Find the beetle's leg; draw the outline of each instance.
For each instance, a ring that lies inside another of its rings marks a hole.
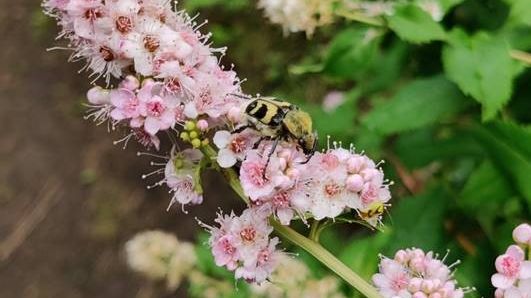
[[[274,153],[279,142],[280,138],[281,137],[276,137],[274,141],[273,145],[269,154],[268,155],[267,159],[263,172],[263,178],[266,179],[266,171],[270,161],[271,157]]]
[[[254,143],[252,148],[253,150],[257,149],[262,142],[262,141],[267,140],[271,140],[271,137],[269,136],[261,136],[258,141]]]
[[[308,163],[315,153],[315,152],[317,148],[318,138],[317,140],[317,135],[314,131],[315,138],[313,146],[311,151],[309,155],[308,153],[307,159],[301,164],[304,164]]]
[[[238,127],[231,131],[231,134],[238,133],[242,132],[243,131],[248,128],[253,128],[253,126],[248,124],[244,125],[243,125],[239,127]]]

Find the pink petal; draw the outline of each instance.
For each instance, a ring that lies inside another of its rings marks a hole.
[[[491,283],[492,283],[494,287],[504,289],[510,288],[513,284],[515,281],[515,279],[512,279],[504,275],[497,273],[491,277]]]
[[[218,131],[214,136],[213,141],[216,146],[220,149],[225,148],[229,143],[231,137],[231,133],[223,130],[224,131]]]
[[[508,288],[505,292],[503,297],[506,298],[523,298],[522,292],[518,289],[514,287]]]
[[[151,135],[155,135],[160,129],[160,124],[158,120],[154,118],[149,117],[148,119],[147,117],[144,123],[144,127],[145,131]]]
[[[520,273],[519,277],[521,278],[519,279],[524,279],[531,278],[531,261],[524,261],[521,266]]]
[[[113,109],[110,114],[110,117],[115,120],[119,121],[124,119],[127,118],[123,112],[121,110],[117,109]]]
[[[126,104],[129,99],[134,98],[134,93],[126,89],[115,89],[110,91],[110,99],[112,104],[117,107],[122,107]]]
[[[519,285],[519,289],[524,293],[528,293],[528,295],[531,295],[531,279],[526,279],[524,280],[520,280]]]
[[[87,93],[87,98],[89,102],[96,105],[107,104],[110,102],[110,95],[109,91],[102,88],[98,86],[91,88]]]
[[[237,161],[233,153],[230,151],[226,149],[222,149],[218,152],[217,161],[220,167],[225,168],[229,168],[233,166],[236,162]]]
[[[372,279],[373,283],[378,287],[383,288],[391,287],[390,286],[389,278],[383,274],[378,273],[373,275]]]
[[[285,209],[281,209],[277,210],[276,214],[282,225],[289,225],[290,222],[294,215],[294,214],[293,210],[288,208],[283,208]]]
[[[531,242],[531,225],[525,223],[516,227],[513,231],[513,239],[518,243],[523,244],[527,244],[530,240]]]
[[[523,250],[519,246],[515,245],[512,245],[507,249],[506,254],[513,257],[514,258],[519,261],[523,261],[525,258],[525,254]]]
[[[194,102],[190,102],[185,105],[184,113],[188,118],[193,119],[197,118],[198,114],[198,112]]]
[[[137,118],[132,118],[130,121],[130,126],[134,128],[136,128],[141,127],[144,123],[144,119],[140,117],[135,117]]]

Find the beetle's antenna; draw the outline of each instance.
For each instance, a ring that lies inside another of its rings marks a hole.
[[[245,95],[233,93],[231,93],[227,94],[233,96],[244,99],[249,100],[253,99],[252,97]]]

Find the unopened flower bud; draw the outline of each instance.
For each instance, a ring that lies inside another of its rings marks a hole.
[[[364,179],[365,181],[369,181],[373,179],[373,178],[379,174],[379,171],[376,169],[372,168],[368,168],[361,171],[361,175]]]
[[[420,278],[412,278],[409,283],[408,286],[408,290],[411,292],[415,292],[420,291],[422,283],[422,279]]]
[[[403,250],[400,250],[396,252],[395,257],[394,259],[398,262],[400,263],[404,263],[408,261],[408,257],[407,253]]]
[[[143,86],[141,87],[145,87],[150,86],[156,83],[155,82],[153,79],[146,79],[144,80],[143,80],[141,85]]]
[[[91,88],[87,93],[87,98],[90,103],[95,105],[99,105],[106,104],[110,103],[110,95],[109,91],[98,86]]]
[[[188,132],[181,132],[180,137],[183,141],[190,141],[190,136]]]
[[[513,232],[513,238],[516,243],[523,245],[531,245],[531,225],[524,223],[525,224],[521,224],[514,229]]]
[[[186,121],[184,127],[186,130],[191,131],[195,129],[196,128],[196,124],[192,121]]]
[[[191,131],[189,134],[191,139],[194,140],[192,139],[197,139],[198,137],[198,133],[195,131]]]
[[[197,128],[201,131],[203,132],[207,130],[209,125],[207,121],[203,119],[202,119],[197,122]]]
[[[361,169],[363,165],[363,161],[361,157],[357,156],[353,157],[352,157],[347,160],[347,168],[350,174],[351,173],[358,173]]]
[[[362,177],[360,175],[356,174],[349,176],[346,181],[346,186],[349,191],[354,192],[358,192],[362,190],[363,188],[364,181]]]
[[[191,140],[191,145],[192,143],[193,148],[197,148],[201,147],[201,141],[198,139],[196,138]]]
[[[124,80],[120,82],[119,87],[122,88],[124,88],[133,91],[139,88],[140,87],[140,83],[138,79],[134,76],[130,75],[128,75]]]

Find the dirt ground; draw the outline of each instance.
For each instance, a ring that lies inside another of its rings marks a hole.
[[[212,219],[219,204],[230,192],[219,184],[213,185],[217,177],[207,177],[206,200],[200,208],[190,208],[190,214],[185,216],[177,209],[166,213],[168,197],[164,189],[147,191],[140,175],[149,171],[149,159],[136,157],[137,148],[131,146],[125,150],[111,144],[120,134],[108,134],[105,127],[97,127],[82,118],[84,111],[81,103],[89,86],[86,73],[77,74],[80,64],[66,64],[68,53],[59,51],[47,53],[46,49],[54,44],[55,24],[40,13],[39,0],[0,1],[0,117],[3,129],[0,141],[0,297],[170,297],[161,286],[151,284],[127,269],[123,254],[123,243],[139,231],[158,228],[174,232],[181,239],[191,240],[199,228],[194,220],[195,215],[208,222]],[[171,297],[186,297],[182,291]]]

